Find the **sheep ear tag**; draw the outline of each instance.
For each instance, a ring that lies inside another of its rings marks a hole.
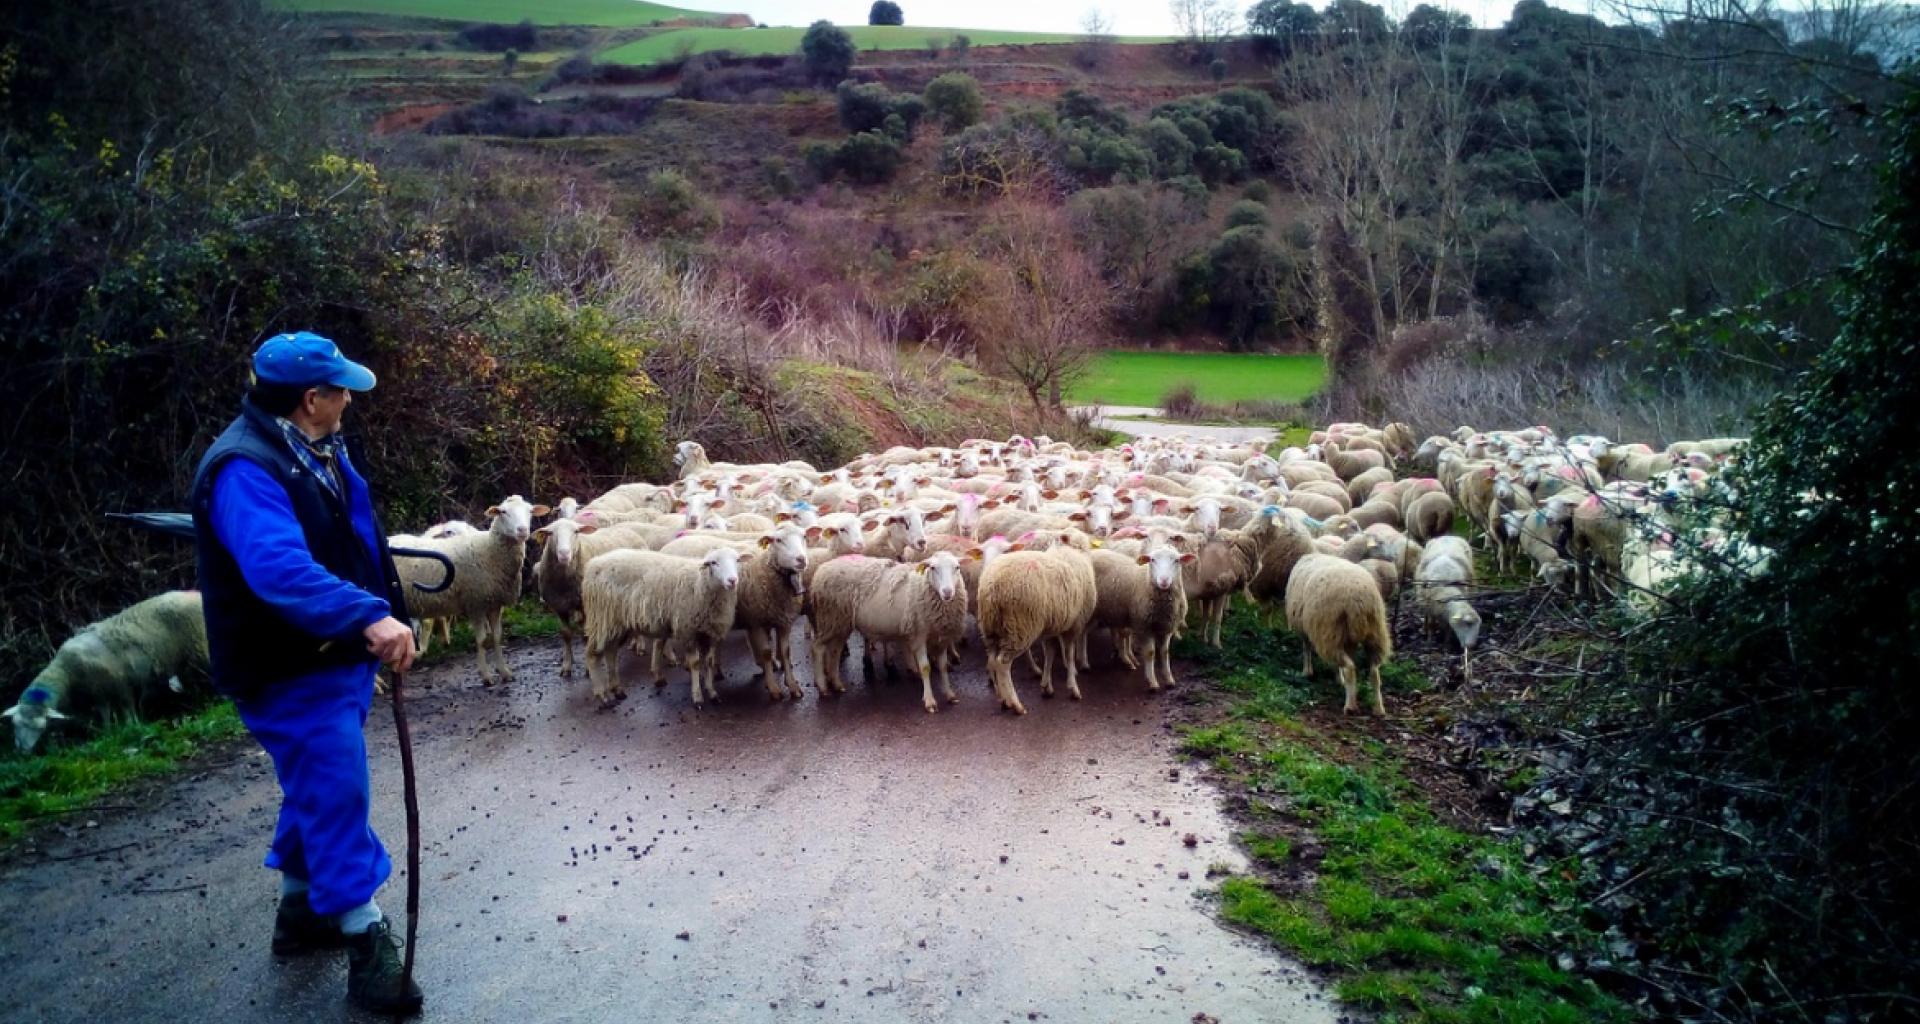
[[[923,562],[915,564],[915,571],[917,574],[924,575],[927,571],[927,563]]]
[[[1090,541],[1090,548],[1098,549],[1103,547],[1103,542],[1099,539],[1094,539]]]
[[[762,536],[758,541],[758,546],[763,549],[771,546],[773,539],[771,536]]]

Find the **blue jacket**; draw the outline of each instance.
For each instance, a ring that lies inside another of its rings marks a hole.
[[[387,615],[406,618],[401,586],[371,504],[367,484],[346,458],[340,462],[346,493],[338,496],[299,464],[274,418],[249,402],[203,457],[196,476],[193,503],[200,589],[203,595],[214,686],[230,696],[245,698],[274,683],[338,665],[365,668],[374,662],[361,631]]]

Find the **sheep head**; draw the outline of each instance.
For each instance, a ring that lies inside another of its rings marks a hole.
[[[1182,565],[1190,563],[1197,557],[1192,551],[1182,552],[1168,546],[1159,546],[1138,556],[1137,563],[1148,567],[1148,574],[1151,585],[1162,592],[1170,590],[1180,581]]]
[[[484,512],[492,521],[489,529],[523,543],[530,537],[532,518],[548,515],[551,511],[547,505],[532,505],[516,493]]]
[[[38,743],[51,721],[65,720],[69,717],[52,706],[53,693],[36,682],[25,691],[16,705],[0,713],[0,717],[5,717],[13,720],[16,748],[20,753],[30,753]]]
[[[1482,622],[1480,615],[1466,601],[1459,600],[1448,603],[1446,615],[1447,622],[1460,644],[1463,651],[1470,651],[1477,642]]]
[[[737,588],[739,576],[739,556],[737,551],[730,547],[721,547],[709,552],[702,560],[702,570],[711,580],[713,584],[724,590],[731,591]]]
[[[941,601],[953,601],[960,590],[962,580],[959,570],[959,557],[950,552],[941,551],[916,564],[913,571],[923,577]]]

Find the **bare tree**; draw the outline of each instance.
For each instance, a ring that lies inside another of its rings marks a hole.
[[[1075,53],[1076,62],[1090,70],[1104,66],[1110,58],[1116,41],[1112,31],[1112,19],[1099,8],[1089,8],[1081,20],[1082,33],[1078,41]]]
[[[986,340],[981,356],[989,364],[1018,383],[1038,411],[1060,408],[1065,390],[1083,374],[1094,352],[1093,344],[1112,304],[1111,291],[1092,264],[1075,246],[1063,212],[1057,205],[1025,199],[1004,200],[989,216],[979,241],[980,254],[993,269],[969,316],[979,337]]]
[[[1228,38],[1240,20],[1239,12],[1225,0],[1169,0],[1169,10],[1193,61],[1211,59],[1220,44]]]

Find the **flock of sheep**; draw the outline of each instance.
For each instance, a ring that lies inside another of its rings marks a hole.
[[[1346,424],[1314,433],[1304,448],[1149,439],[1094,452],[1044,438],[968,441],[957,447],[894,448],[825,473],[803,462],[745,465],[711,462],[699,443],[681,443],[672,484],[625,483],[583,505],[568,497],[551,508],[512,495],[488,510],[485,529],[453,521],[392,543],[443,552],[457,568],[451,588],[409,594],[425,649],[437,622],[471,621],[483,683],[512,680],[503,652],[502,610],[520,599],[530,543],[538,547],[531,576],[537,596],[561,621],[564,677],[575,673],[574,640],[581,636],[593,697],[604,705],[625,696],[617,664],[622,648],[643,652],[656,687],[670,658],[687,668],[694,704],[717,698],[718,645],[735,628],[745,633],[769,698],[802,697],[790,660],[794,624],[809,619],[814,682],[821,695],[846,691],[841,668],[852,633],[862,634],[869,663],[893,650],[919,672],[925,709],[959,699],[947,675],[973,623],[1001,706],[1024,715],[1012,668],[1023,655],[1049,696],[1057,660],[1074,698],[1094,630],[1107,630],[1118,658],[1153,690],[1172,683],[1170,644],[1189,626],[1214,647],[1233,595],[1278,610],[1306,643],[1305,671],[1318,659],[1336,668],[1348,712],[1358,710],[1359,675],[1369,676],[1372,711],[1384,715],[1379,667],[1392,653],[1387,604],[1405,589],[1428,623],[1450,629],[1466,661],[1479,636],[1472,543],[1453,533],[1457,515],[1503,570],[1528,557],[1544,584],[1587,594],[1655,595],[1686,566],[1658,527],[1674,498],[1701,494],[1742,442],[1735,438],[1676,443],[1663,452],[1595,437],[1557,438],[1548,428],[1487,432],[1467,428],[1418,443],[1407,425]],[[204,673],[205,639],[196,594],[179,592],[152,599],[75,635],[11,710],[18,747],[29,750],[50,719],[138,708],[142,691]],[[436,562],[401,559],[403,580],[438,581]],[[1765,552],[1739,549],[1751,571],[1764,571]]]

